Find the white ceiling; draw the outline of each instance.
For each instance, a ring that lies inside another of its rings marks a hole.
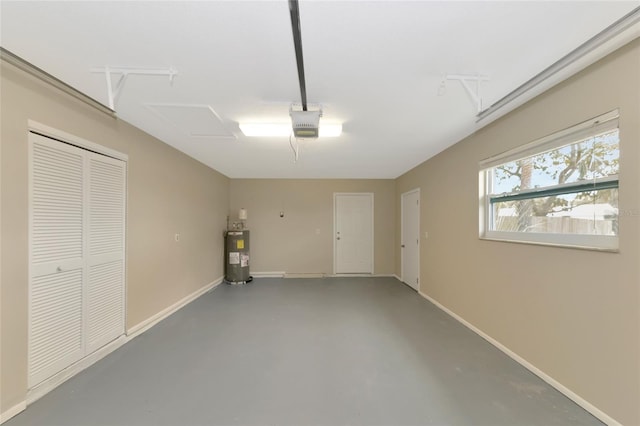
[[[5,48],[101,102],[108,103],[105,75],[90,71],[97,67],[175,68],[178,73],[172,85],[165,76],[129,76],[116,106],[118,116],[231,178],[395,178],[476,130],[475,107],[459,82],[449,81],[445,96],[436,95],[443,74],[481,74],[491,77],[480,89],[484,107],[489,106],[639,5],[638,1],[466,2],[432,1],[300,1],[300,12],[308,101],[324,106],[323,122],[343,123],[342,137],[301,142],[300,157],[296,164],[288,138],[249,138],[242,135],[237,123],[247,121],[288,121],[289,104],[300,99],[288,1],[188,1],[122,2],[73,1],[19,2],[2,0],[0,43]]]

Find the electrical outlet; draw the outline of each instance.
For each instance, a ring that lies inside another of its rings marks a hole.
[[[178,242],[179,242],[180,238],[180,234],[178,233],[176,233],[174,237],[175,241]]]

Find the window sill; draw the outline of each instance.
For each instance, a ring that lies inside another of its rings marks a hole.
[[[510,233],[491,232],[491,234],[481,235],[480,240],[521,244],[544,246],[559,248],[574,249],[603,252],[608,253],[619,253],[618,238],[619,237],[582,235],[575,235],[571,236],[572,241],[561,241],[562,237],[566,237],[565,235],[561,236],[553,234],[527,234],[527,238],[523,238],[519,234],[515,237]]]

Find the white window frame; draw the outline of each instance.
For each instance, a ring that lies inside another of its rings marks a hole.
[[[491,176],[491,170],[497,166],[561,147],[588,137],[594,134],[619,128],[619,110],[614,110],[574,126],[495,156],[482,160],[479,164],[479,239],[568,247],[584,249],[618,252],[619,236],[549,233],[511,232],[491,230],[491,207],[490,198],[492,181]],[[618,180],[617,176],[611,176],[601,180]],[[537,191],[533,189],[521,193]]]

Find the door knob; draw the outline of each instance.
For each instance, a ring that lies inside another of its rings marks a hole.
[[[337,240],[340,240],[340,237],[337,237]]]
[[[401,248],[405,248],[405,245],[403,244],[402,243]]]

